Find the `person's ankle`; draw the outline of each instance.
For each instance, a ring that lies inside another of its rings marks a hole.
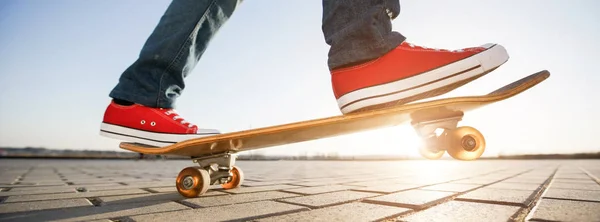
[[[113,98],[113,100],[116,104],[125,106],[129,106],[135,104],[135,103],[125,100]]]

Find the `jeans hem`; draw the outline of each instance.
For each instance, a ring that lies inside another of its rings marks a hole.
[[[356,49],[335,53],[331,55],[328,62],[329,70],[333,70],[341,66],[352,63],[371,60],[378,58],[386,54],[395,48],[407,39],[401,34],[397,32],[392,32],[387,37],[382,39],[381,41],[375,44]]]
[[[158,108],[164,108],[168,109],[170,108],[174,108],[173,104],[168,103],[158,104],[156,103],[156,99],[141,95],[128,93],[123,91],[113,90],[108,96],[114,99],[119,99],[131,102],[145,106],[149,107]]]

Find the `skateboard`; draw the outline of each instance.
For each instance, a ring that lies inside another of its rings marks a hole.
[[[549,78],[550,74],[546,69],[525,77],[502,87],[485,95],[454,97],[421,102],[410,103],[389,108],[354,113],[267,127],[222,134],[192,139],[163,147],[155,147],[125,142],[120,143],[120,148],[144,154],[173,155],[190,157],[198,166],[188,167],[182,170],[176,178],[176,186],[179,193],[186,197],[196,197],[205,193],[210,185],[220,185],[225,189],[232,189],[240,187],[244,179],[243,171],[235,165],[236,153],[238,152],[319,139],[385,127],[390,127],[409,122],[423,141],[423,146],[419,148],[419,154],[428,159],[439,159],[446,152],[453,158],[459,160],[474,160],[479,158],[485,150],[485,140],[482,134],[475,128],[468,126],[458,126],[465,113],[512,97],[521,93]]]

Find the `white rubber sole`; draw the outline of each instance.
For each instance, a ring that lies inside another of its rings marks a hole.
[[[505,48],[500,45],[483,45],[488,49],[480,53],[445,66],[408,78],[376,86],[365,88],[351,92],[337,99],[338,105],[344,114],[366,107],[395,101],[438,89],[443,87],[481,74],[498,67],[507,61],[509,57]]]
[[[171,145],[175,143],[180,142],[186,140],[220,134],[219,130],[207,129],[199,129],[199,132],[196,134],[171,134],[157,133],[139,130],[105,123],[102,123],[101,126],[100,135],[110,138],[121,140],[128,142],[133,142],[148,145],[160,147]]]

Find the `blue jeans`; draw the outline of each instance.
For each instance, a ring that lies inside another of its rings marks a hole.
[[[112,98],[129,101],[151,107],[174,108],[176,99],[181,95],[185,87],[184,79],[192,70],[206,49],[211,39],[218,30],[230,17],[242,0],[173,0],[142,48],[138,59],[122,73],[117,84],[109,94]],[[328,66],[330,70],[340,67],[371,60],[381,56],[397,46],[406,39],[403,35],[391,30],[391,20],[397,17],[400,11],[399,0],[323,0],[322,29],[326,43],[331,46],[328,55]]]

